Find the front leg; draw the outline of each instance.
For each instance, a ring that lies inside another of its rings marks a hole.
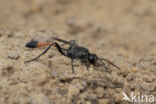
[[[90,62],[89,64],[88,60],[84,59],[80,59],[81,63],[85,65],[86,69],[89,70]]]
[[[100,61],[104,66],[107,72],[108,72],[108,68],[106,67],[105,63],[100,60]]]
[[[89,70],[89,64],[87,63],[85,63],[86,69]]]

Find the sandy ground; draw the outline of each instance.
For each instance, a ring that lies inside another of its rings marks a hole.
[[[155,20],[156,16],[156,0],[82,0],[84,1],[76,0],[0,0],[0,69],[0,104],[146,104],[151,102],[137,102],[130,102],[122,100],[123,94],[124,91],[130,98],[132,92],[138,96],[145,95],[149,96],[151,95],[155,96],[155,100],[154,104],[156,103],[156,24]],[[70,62],[71,60],[59,54],[55,48],[51,49],[48,53],[32,63],[24,64],[24,61],[31,59],[41,53],[46,48],[30,49],[26,48],[25,44],[31,40],[44,41],[49,41],[53,42],[50,37],[58,37],[67,40],[77,40],[79,45],[87,47],[92,53],[96,53],[100,57],[107,58],[113,62],[121,68],[120,71],[110,65],[109,72],[105,71],[104,67],[96,67],[90,66],[89,71],[77,60],[74,62],[75,66],[75,74],[72,74]]]

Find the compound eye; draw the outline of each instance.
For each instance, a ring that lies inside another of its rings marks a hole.
[[[94,60],[94,57],[92,55],[88,58],[91,60]]]

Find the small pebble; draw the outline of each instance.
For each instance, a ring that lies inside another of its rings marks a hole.
[[[0,30],[0,36],[2,36],[6,35],[7,37],[11,37],[15,34],[11,31],[7,30]]]
[[[143,90],[150,91],[150,89],[148,84],[144,82],[143,81],[140,85],[140,86]]]
[[[67,92],[68,91],[60,88],[58,88],[58,93],[62,95],[66,94]]]
[[[87,100],[92,101],[97,101],[97,95],[95,94],[89,94],[89,92],[86,98]]]
[[[99,104],[108,104],[108,99],[100,99],[99,102]]]
[[[58,78],[60,76],[58,72],[54,71],[51,71],[51,76],[55,78]]]
[[[98,87],[98,81],[94,80],[90,80],[89,82],[88,80],[88,85],[93,89]]]
[[[142,70],[146,70],[149,66],[150,68],[150,59],[142,58],[138,61],[137,66],[138,68]]]
[[[34,32],[36,33],[31,33],[32,42],[33,41],[35,41],[44,42],[49,40],[49,36],[45,33],[39,32]]]
[[[120,93],[121,94],[115,94],[115,101],[116,103],[120,103],[123,97],[124,96]]]
[[[76,86],[72,85],[71,84],[68,88],[68,95],[71,96],[79,94],[79,90]]]
[[[37,94],[31,97],[31,99],[30,104],[53,104],[52,100],[47,96],[41,93],[42,94]]]
[[[18,58],[19,60],[20,56],[18,52],[14,51],[13,50],[10,54],[9,52],[8,58],[17,60]]]
[[[76,83],[75,87],[76,86],[77,89],[78,87],[79,91],[84,91],[87,87],[87,85],[85,81],[84,81],[80,83]]]
[[[144,77],[143,75],[143,80],[149,83],[150,83],[155,79],[151,76],[145,75]]]
[[[103,98],[104,93],[104,89],[101,87],[97,87],[99,88],[96,88],[95,92],[97,95],[97,96],[101,98],[102,96]]]
[[[86,101],[85,104],[93,104],[89,101]]]
[[[136,77],[134,73],[130,73],[129,75],[128,73],[127,80],[127,81],[131,81]]]
[[[2,68],[1,71],[2,69],[2,74],[3,76],[7,76],[12,75],[13,72],[14,74],[14,69],[12,65],[8,65],[8,66]]]

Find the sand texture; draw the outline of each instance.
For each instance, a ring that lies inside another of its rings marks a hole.
[[[0,104],[156,104],[156,0],[0,0]],[[29,60],[39,55],[47,47],[32,49],[26,48],[25,44],[31,40],[43,42],[49,41],[50,42],[55,42],[51,37],[56,37],[67,40],[76,40],[78,44],[88,48],[91,53],[95,53],[100,57],[107,58],[115,64],[120,67],[120,70],[106,63],[109,68],[107,73],[103,66],[98,67],[90,66],[88,71],[85,66],[81,64],[79,60],[74,60],[75,73],[73,75],[71,68],[71,59],[61,55],[55,48],[51,48],[48,52],[37,60],[33,62],[24,64],[24,61]],[[131,102],[122,100],[124,91],[129,97],[133,91],[134,94],[147,95],[151,95],[155,96],[155,102],[151,103],[147,102]]]

